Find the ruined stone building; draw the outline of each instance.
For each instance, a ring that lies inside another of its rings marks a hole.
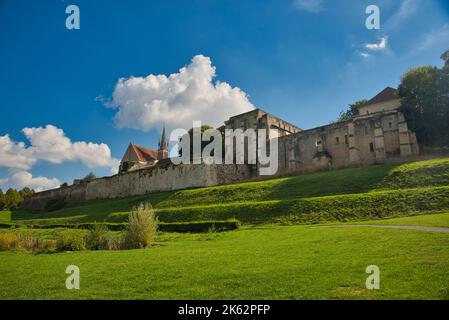
[[[396,94],[396,90],[392,88],[386,88],[374,97],[365,105],[358,107],[358,115],[351,120],[327,125],[303,131],[280,138],[279,143],[279,160],[280,172],[286,173],[304,170],[314,170],[381,163],[419,154],[419,148],[415,134],[409,130],[403,114],[399,112],[400,100]]]
[[[400,102],[395,89],[387,87],[374,97],[366,104],[358,108],[358,115],[349,121],[335,123],[311,129],[304,130],[290,123],[276,117],[262,110],[258,109],[232,117],[224,123],[227,129],[247,128],[260,129],[267,129],[269,138],[278,138],[279,169],[277,174],[285,174],[303,171],[308,171],[347,167],[353,165],[365,165],[385,162],[419,154],[419,148],[415,134],[408,129],[404,116],[399,112]]]

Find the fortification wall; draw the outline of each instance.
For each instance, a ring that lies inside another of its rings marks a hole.
[[[22,205],[22,209],[33,210],[46,210],[51,203],[59,202],[67,203],[104,198],[116,198],[132,196],[155,192],[177,190],[189,188],[213,186],[244,181],[248,180],[256,176],[256,169],[250,165],[179,165],[169,164],[165,166],[158,166],[107,177],[96,179],[89,182],[85,182],[67,187],[55,189],[37,193],[25,199]]]

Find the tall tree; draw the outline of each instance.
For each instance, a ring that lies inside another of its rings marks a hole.
[[[6,201],[6,207],[11,209],[16,207],[21,203],[23,199],[19,193],[15,189],[9,188],[6,193],[5,195]]]
[[[35,192],[34,190],[29,188],[30,187],[24,187],[23,189],[19,191],[19,195],[20,194],[22,198],[24,198],[29,195],[33,194]]]
[[[416,133],[419,143],[431,147],[439,147],[449,145],[449,117],[447,99],[444,95],[448,93],[447,88],[444,88],[444,82],[447,81],[447,71],[433,66],[425,66],[413,69],[407,72],[402,78],[398,91],[402,99],[400,111],[405,115],[410,129]]]

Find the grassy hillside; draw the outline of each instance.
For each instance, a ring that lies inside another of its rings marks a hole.
[[[344,228],[324,228],[320,226],[271,226],[247,229],[217,234],[163,234],[159,239],[157,245],[149,249],[118,251],[90,251],[36,255],[18,252],[0,252],[0,299],[177,299],[441,299],[449,299],[449,256],[448,235],[421,231],[368,228],[364,227]],[[369,290],[365,289],[366,267],[373,264],[378,265],[381,272],[381,290]],[[69,290],[65,289],[66,267],[73,264],[81,269],[81,290]],[[40,232],[50,237],[58,230],[28,230],[27,232]]]
[[[340,221],[387,217],[394,215],[405,215],[411,213],[449,209],[449,158],[438,159],[398,164],[389,164],[307,174],[292,177],[214,187],[156,193],[147,195],[120,199],[96,200],[72,204],[58,211],[34,213],[21,211],[0,213],[0,221],[19,221],[37,223],[48,223],[101,221],[105,220],[117,222],[123,221],[131,207],[147,200],[155,207],[161,221],[169,222],[199,220],[223,220],[234,217],[245,223],[256,223],[277,222],[314,223],[326,221]]]

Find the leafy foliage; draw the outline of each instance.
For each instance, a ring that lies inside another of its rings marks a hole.
[[[84,235],[80,233],[76,230],[71,230],[70,229],[63,231],[60,235],[59,240],[58,238],[56,245],[58,251],[76,251],[85,250],[86,248],[86,240]]]
[[[446,62],[444,67],[440,69],[433,66],[425,66],[416,68],[409,71],[402,77],[399,89],[399,94],[402,98],[400,111],[405,115],[409,128],[417,134],[418,142],[423,145],[430,147],[442,147],[449,146],[449,51],[441,56]]]
[[[194,154],[193,147],[193,134],[194,128],[193,128],[191,128],[188,132],[188,136],[190,144],[190,158],[192,159]],[[200,129],[202,135],[205,131],[212,129],[214,129],[212,126],[208,125],[202,125]],[[210,141],[201,141],[201,152],[203,151],[204,147],[210,143]],[[182,149],[180,149],[179,152],[179,156],[182,156]],[[224,142],[224,136],[222,132],[222,140],[223,138],[222,145]],[[196,129],[198,129],[199,128],[195,128]]]
[[[96,179],[97,178],[95,174],[92,172],[88,173],[83,179],[83,181],[88,182]]]
[[[13,209],[19,207],[25,197],[34,193],[34,190],[31,189],[27,187],[25,187],[21,190],[17,191],[16,189],[10,188],[8,189],[6,193],[4,193],[0,188],[0,210],[3,209]]]

